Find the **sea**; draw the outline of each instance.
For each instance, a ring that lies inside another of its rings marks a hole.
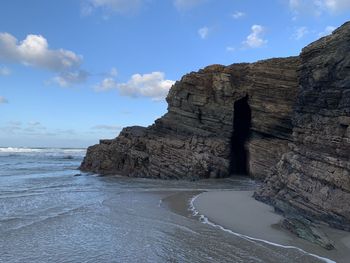
[[[245,178],[234,178],[218,180],[186,181],[173,181],[129,178],[117,176],[100,176],[96,174],[81,173],[78,169],[87,149],[27,148],[6,148],[0,148],[0,262],[8,263],[23,262],[119,262],[123,263],[146,262],[235,262],[239,263],[272,262],[325,262],[295,248],[286,248],[238,235],[212,223],[202,215],[195,215],[190,203],[194,196],[202,191],[225,190],[252,190],[256,185],[255,181]]]

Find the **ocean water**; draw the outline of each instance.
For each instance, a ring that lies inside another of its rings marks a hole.
[[[212,224],[204,224],[199,216],[192,216],[190,210],[170,208],[176,206],[167,201],[176,196],[186,203],[196,192],[223,189],[250,190],[256,186],[252,180],[241,178],[218,180],[206,180],[197,182],[136,179],[117,177],[103,177],[92,174],[81,174],[77,169],[85,153],[84,149],[46,149],[0,148],[0,262],[155,262],[310,262],[323,262],[296,249],[288,249],[234,235]]]

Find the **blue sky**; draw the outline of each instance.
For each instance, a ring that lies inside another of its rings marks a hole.
[[[305,45],[329,33],[350,18],[350,0],[134,0],[62,0],[58,1],[36,0],[9,0],[0,2],[0,146],[51,147],[84,147],[97,143],[99,138],[114,138],[122,127],[134,125],[147,126],[166,112],[167,105],[164,98],[172,84],[186,73],[197,70],[211,64],[230,64],[240,62],[251,62],[267,58],[297,55]]]

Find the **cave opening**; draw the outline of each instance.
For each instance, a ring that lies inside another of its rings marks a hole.
[[[231,138],[230,169],[230,175],[240,175],[249,176],[249,154],[246,145],[250,137],[251,129],[251,109],[249,105],[249,97],[247,94],[246,96],[236,101],[235,100],[233,111],[234,111],[233,122],[233,130]]]

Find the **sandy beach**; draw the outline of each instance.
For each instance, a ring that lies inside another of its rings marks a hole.
[[[201,214],[204,222],[223,229],[223,231],[231,231],[233,234],[242,235],[258,242],[268,242],[284,246],[291,246],[299,248],[306,252],[330,259],[339,263],[346,262],[350,262],[350,233],[323,226],[322,229],[335,244],[335,249],[331,251],[326,250],[320,247],[293,235],[280,227],[279,223],[284,217],[274,212],[273,207],[257,201],[252,197],[253,191],[214,191],[212,192],[204,192],[192,198],[191,209],[200,216]]]

